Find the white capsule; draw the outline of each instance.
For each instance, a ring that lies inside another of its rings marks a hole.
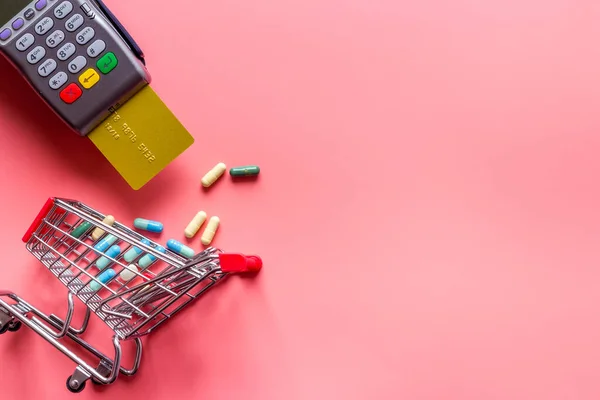
[[[190,239],[194,237],[197,233],[206,220],[207,216],[206,212],[202,211],[200,211],[188,225],[185,230],[185,236]]]
[[[105,231],[99,227],[98,227],[93,231],[92,235],[92,239],[93,241],[97,241],[99,239],[104,235]],[[102,222],[107,225],[109,226],[113,226],[115,222],[115,218],[111,215],[107,215]]]
[[[137,266],[133,264],[131,264],[123,270],[120,274],[120,278],[124,281],[126,282],[134,278],[139,270]]]
[[[220,224],[220,220],[218,216],[213,216],[209,221],[209,222],[202,236],[201,241],[203,245],[210,245],[210,244],[214,238],[215,235]]]
[[[223,163],[219,163],[204,176],[201,181],[202,185],[207,188],[213,185],[225,172],[227,168],[225,164]]]

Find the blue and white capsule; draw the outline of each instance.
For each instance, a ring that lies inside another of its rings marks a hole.
[[[95,245],[94,248],[96,250],[96,254],[99,255],[105,252],[117,241],[117,237],[113,235],[109,234]]]
[[[101,282],[97,282],[96,280],[92,280],[89,286],[94,291],[96,291],[103,287],[102,284],[106,284],[108,282],[116,276],[116,272],[112,269],[107,269],[96,277],[96,279]]]
[[[132,262],[140,256],[143,252],[143,250],[138,247],[133,247],[125,253],[123,258],[126,262],[130,263]],[[146,245],[150,246],[151,242],[147,239],[142,239],[142,243]]]
[[[162,232],[164,228],[163,224],[157,221],[148,220],[146,219],[138,218],[134,220],[134,226],[138,229],[144,230],[155,233],[160,233]]]
[[[145,254],[139,261],[138,263],[141,268],[144,269],[148,268],[151,265],[157,260],[157,258],[151,254]],[[166,253],[166,249],[161,246],[157,246],[156,250],[161,253]]]
[[[96,267],[100,270],[102,271],[103,270],[107,267],[114,262],[114,261],[109,258],[116,259],[121,253],[121,247],[118,245],[113,245],[105,252],[105,256],[101,257],[96,263]]]
[[[172,251],[184,257],[190,258],[194,257],[195,253],[194,250],[180,242],[173,239],[171,239],[167,241],[167,248]]]

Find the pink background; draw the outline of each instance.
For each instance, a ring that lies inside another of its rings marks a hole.
[[[600,253],[600,156],[600,2],[592,0],[272,0],[172,1],[150,8],[145,0],[106,0],[146,51],[155,89],[197,138],[197,144],[139,193],[129,189],[92,145],[65,129],[4,60],[0,62],[1,254],[0,282],[50,312],[64,313],[66,292],[25,250],[19,239],[47,196],[75,197],[128,223],[138,216],[160,219],[167,225],[161,240],[179,238],[192,215],[200,208],[224,220],[216,244],[228,250],[261,254],[267,266],[256,280],[233,278],[146,340],[144,363],[136,379],[121,379],[108,389],[88,388],[79,398],[122,395],[129,399],[462,399],[597,399],[600,395]],[[25,328],[19,334],[0,337],[2,398],[71,398],[63,383],[76,366]],[[206,194],[198,187],[202,174],[219,160],[234,165],[257,163],[264,169],[259,182],[234,184],[225,178]],[[96,320],[90,336],[108,349],[108,331]]]

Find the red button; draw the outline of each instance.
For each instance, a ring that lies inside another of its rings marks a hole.
[[[66,87],[60,94],[60,97],[65,103],[70,104],[74,103],[74,102],[82,96],[82,91],[78,85],[74,83],[72,83]]]

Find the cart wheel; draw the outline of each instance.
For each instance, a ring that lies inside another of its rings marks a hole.
[[[0,327],[0,335],[4,334],[5,333],[9,330],[9,324],[6,324]]]
[[[72,376],[68,376],[66,383],[66,386],[69,391],[73,393],[79,393],[84,390],[86,386],[86,382],[79,383],[77,380],[72,380]]]
[[[17,332],[22,326],[22,325],[21,321],[17,321],[9,325],[8,330],[11,332]]]

